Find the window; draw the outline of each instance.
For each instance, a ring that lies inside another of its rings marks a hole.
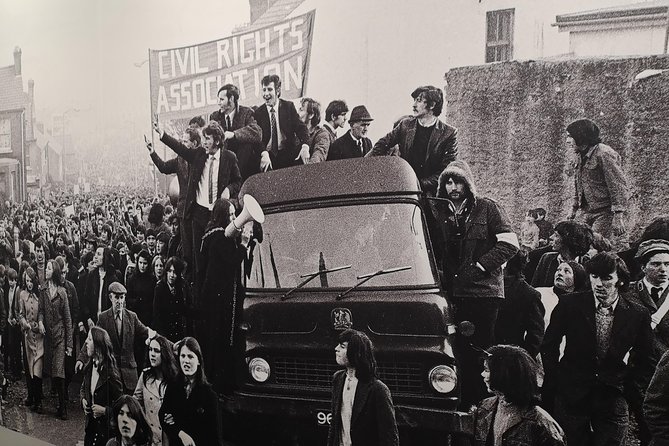
[[[507,10],[487,11],[487,18],[486,53],[485,63],[493,62],[508,61],[513,58],[513,37],[514,15],[514,9],[505,9]]]
[[[10,119],[0,119],[0,153],[12,153],[11,142],[11,123]]]

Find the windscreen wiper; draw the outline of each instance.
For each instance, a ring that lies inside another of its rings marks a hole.
[[[339,294],[335,300],[340,300],[346,295],[366,282],[375,277],[381,275],[393,273],[408,270],[412,268],[411,266],[402,266],[404,267],[399,267],[380,270],[376,272],[359,276],[357,277],[360,281],[352,287]]]
[[[302,275],[299,277],[306,279],[296,286],[288,291],[282,296],[281,300],[286,300],[288,296],[298,289],[302,288],[304,286],[316,277],[320,276],[320,275],[338,271],[351,268],[353,266],[351,265],[342,266],[333,268],[325,270],[320,270],[316,272]]]

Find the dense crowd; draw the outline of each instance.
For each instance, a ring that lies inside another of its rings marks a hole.
[[[413,93],[413,115],[404,117],[374,145],[365,135],[373,119],[365,106],[355,106],[348,119],[351,129],[337,139],[335,132],[345,124],[349,110],[344,100],[330,102],[322,124],[319,102],[304,97],[299,108],[280,98],[281,79],[274,75],[262,79],[264,103],[254,110],[238,105],[239,89],[225,84],[218,93],[220,109],[212,114],[208,123],[196,116],[178,139],[165,132],[156,117],[153,125],[161,140],[179,156],[164,162],[148,143],[150,157],[162,173],[176,173],[180,190],[170,198],[151,198],[145,189],[119,191],[96,189],[91,194],[69,195],[61,192],[37,203],[5,203],[0,224],[0,302],[5,391],[8,381],[25,378],[28,391],[26,406],[41,413],[45,377],[58,395],[57,417],[67,419],[67,387],[75,372],[84,374],[79,401],[86,415],[85,444],[219,444],[216,395],[231,396],[237,381],[232,363],[244,294],[243,272],[249,268],[254,243],[262,241],[262,227],[253,221],[240,224],[235,219],[244,201],[238,194],[243,181],[254,173],[302,164],[368,156],[400,155],[411,165],[427,198],[426,221],[444,289],[455,307],[455,320],[475,323],[474,336],[456,338],[462,408],[476,412],[475,444],[623,444],[628,426],[628,413],[635,417],[641,445],[667,440],[669,405],[667,354],[669,342],[669,218],[652,221],[639,240],[629,243],[624,218],[628,199],[618,153],[601,142],[598,125],[584,118],[567,126],[567,141],[577,157],[573,214],[552,226],[543,208],[529,210],[518,234],[500,204],[479,194],[469,164],[457,158],[457,130],[439,120],[444,94],[433,86],[418,87]],[[343,370],[334,376],[329,445],[397,445],[399,441],[392,396],[378,376],[372,342],[364,332],[349,330],[342,332],[333,356]]]

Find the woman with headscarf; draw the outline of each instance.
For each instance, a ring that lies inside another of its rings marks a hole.
[[[225,229],[235,217],[235,208],[229,200],[220,198],[215,202],[207,228],[203,237],[200,251],[201,265],[197,282],[200,286],[198,308],[204,320],[202,325],[208,331],[199,337],[206,340],[204,350],[209,366],[207,373],[212,379],[215,388],[229,394],[234,387],[234,365],[232,361],[233,348],[235,335],[234,328],[241,315],[241,266],[247,250],[240,242],[239,232],[232,238],[226,238]]]
[[[583,266],[577,262],[572,260],[561,262],[558,266],[554,275],[553,287],[539,287],[535,289],[541,294],[541,298],[545,311],[544,320],[547,327],[552,313],[562,295],[570,293],[586,291],[589,285],[588,280],[588,276]]]
[[[65,398],[65,356],[71,356],[73,349],[73,337],[72,322],[66,289],[62,287],[63,279],[59,263],[52,259],[47,262],[45,271],[46,285],[40,292],[40,302],[43,308],[46,336],[45,340],[44,373],[51,377],[52,387],[56,389],[58,400],[57,416],[63,420],[67,420],[67,402]]]

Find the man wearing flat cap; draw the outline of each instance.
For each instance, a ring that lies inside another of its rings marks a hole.
[[[621,166],[621,157],[617,152],[601,141],[599,128],[596,123],[588,119],[579,119],[567,125],[567,146],[576,152],[575,175],[575,194],[570,219],[574,219],[580,209],[582,214],[580,218],[596,232],[610,240],[616,249],[623,249],[627,247],[627,242],[624,237],[626,233],[624,222],[624,213],[627,209],[627,182]]]
[[[109,285],[108,291],[112,307],[104,311],[98,316],[97,326],[106,330],[110,337],[115,357],[123,385],[124,393],[132,395],[138,382],[137,365],[134,346],[136,338],[151,338],[156,335],[155,331],[144,325],[134,312],[126,309],[125,305],[127,289],[120,283],[115,281]],[[89,359],[84,345],[80,353],[75,368],[78,372]]]
[[[630,285],[629,300],[647,309],[651,315],[651,327],[654,333],[656,355],[660,356],[669,350],[669,301],[667,297],[669,293],[669,242],[661,239],[653,239],[642,242],[639,246],[635,258],[640,266],[644,277]],[[649,445],[651,438],[651,433],[645,421],[642,406],[645,392],[637,392],[628,399],[630,407],[630,412],[635,416],[639,430],[638,434],[641,446]]]
[[[372,149],[372,143],[370,139],[366,137],[370,125],[373,119],[367,109],[364,105],[360,105],[353,108],[349,120],[350,130],[342,136],[334,141],[330,147],[327,159],[328,161],[341,159],[356,158],[365,156]]]

